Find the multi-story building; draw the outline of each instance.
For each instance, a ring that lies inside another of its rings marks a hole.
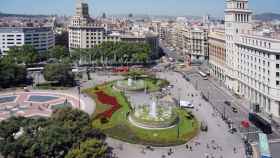
[[[229,88],[235,92],[238,92],[238,82],[237,77],[238,73],[237,66],[237,45],[235,45],[235,41],[237,41],[239,37],[239,34],[244,33],[248,33],[252,28],[251,23],[250,25],[252,12],[248,7],[248,0],[228,0],[227,2],[226,0],[225,21],[225,28],[226,40],[227,68],[227,73],[226,84]]]
[[[108,41],[116,42],[120,41],[131,42],[145,42],[151,45],[153,51],[151,56],[158,56],[159,50],[159,46],[158,42],[159,38],[158,35],[151,36],[151,34],[146,34],[138,32],[132,33],[134,32],[128,32],[131,30],[126,30],[127,32],[123,32],[115,30],[109,30],[105,23],[100,22],[102,21],[95,20],[90,17],[89,12],[88,4],[82,2],[78,2],[76,9],[76,15],[72,17],[70,26],[69,27],[69,46],[70,50],[78,48],[93,48],[102,43]]]
[[[193,63],[201,63],[207,60],[208,60],[208,30],[203,28],[197,28],[189,27],[183,32],[183,36],[185,44],[183,46],[185,47],[183,48],[191,60],[189,60]]]
[[[168,43],[178,51],[182,56],[187,57],[188,57],[190,62],[195,63],[202,63],[207,60],[208,60],[208,29],[202,27],[198,27],[188,26],[184,23],[172,23],[174,24],[170,24],[170,26],[166,34],[165,41]]]
[[[217,35],[217,33],[210,33],[209,39],[210,47],[210,62],[212,74],[219,76],[226,86],[236,94],[242,96],[250,101],[252,104],[259,105],[263,112],[279,118],[280,116],[280,40],[261,35],[254,30],[253,29],[251,19],[252,12],[248,6],[248,0],[226,0],[225,21],[225,35]],[[223,41],[223,36],[225,39],[225,44]],[[224,52],[224,43],[225,45],[225,55]]]
[[[252,103],[257,104],[263,109],[263,111],[278,117],[280,116],[280,52],[280,40],[268,38],[263,37],[254,35],[246,34],[240,34],[240,35],[235,44],[236,45],[237,59],[237,75],[238,85],[236,93],[247,98],[249,98]]]
[[[166,40],[167,32],[168,34],[169,23],[161,23],[159,30],[159,38],[162,40]]]
[[[105,27],[103,27],[97,22],[90,17],[89,12],[88,4],[80,2],[81,3],[77,3],[76,10],[76,15],[72,17],[70,26],[69,27],[69,47],[71,51],[71,49],[80,48],[92,48],[106,40],[107,40],[107,36],[106,35],[107,33]],[[116,38],[118,38],[118,36],[112,36],[109,38],[113,40]]]
[[[0,54],[1,54],[5,55],[10,48],[15,46],[30,45],[34,47],[38,52],[44,52],[51,48],[55,45],[55,36],[54,31],[52,27],[0,27]]]
[[[220,81],[225,82],[226,77],[225,73],[226,65],[226,46],[225,38],[225,34],[224,30],[214,30],[210,32],[208,36],[209,52],[209,61],[210,71],[211,75],[219,79]]]

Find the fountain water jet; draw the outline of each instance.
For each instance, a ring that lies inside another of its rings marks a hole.
[[[128,78],[128,86],[130,86],[131,88],[133,80],[130,78]]]
[[[150,108],[149,115],[154,118],[158,117],[157,116],[157,106],[155,101],[153,101],[150,106]]]

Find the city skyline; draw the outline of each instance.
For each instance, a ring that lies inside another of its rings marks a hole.
[[[202,16],[209,13],[214,16],[223,16],[224,10],[224,4],[225,0],[198,0],[194,1],[174,0],[155,0],[151,1],[145,0],[140,1],[122,0],[122,2],[110,0],[87,0],[90,6],[90,14],[93,16],[100,16],[104,12],[108,14],[125,14],[129,13],[138,14],[161,15],[167,15],[178,16],[189,15]],[[6,13],[29,14],[47,14],[70,15],[74,14],[74,8],[76,0],[60,0],[59,2],[52,0],[45,1],[41,0],[28,0],[24,1],[20,0],[5,0],[0,6],[0,11]],[[280,6],[280,2],[277,0],[271,0],[267,1],[259,0],[250,0],[249,3],[250,7],[256,14],[265,12],[269,12],[280,13],[280,9],[276,6]]]

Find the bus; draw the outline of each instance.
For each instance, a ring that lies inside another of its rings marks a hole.
[[[272,130],[271,123],[255,113],[249,113],[249,121],[255,125],[257,127],[264,133],[267,134],[272,134]]]
[[[199,73],[203,78],[205,80],[209,79],[207,78],[207,74],[206,74],[201,71],[199,71]]]
[[[36,71],[43,71],[44,69],[44,67],[30,67],[32,68],[27,68],[27,71],[33,72]]]

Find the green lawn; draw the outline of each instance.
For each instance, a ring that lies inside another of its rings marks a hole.
[[[62,109],[68,107],[72,107],[71,103],[61,103],[63,104],[54,105],[50,108],[53,110],[57,110]]]
[[[130,106],[126,98],[122,92],[117,91],[113,90],[112,85],[114,83],[108,83],[108,85],[98,86],[98,88],[104,90],[107,94],[111,96],[115,96],[122,107],[117,111],[116,111],[108,122],[104,124],[101,123],[100,119],[94,119],[91,125],[95,128],[98,128],[109,136],[118,139],[131,143],[158,146],[166,146],[183,144],[192,138],[197,134],[199,125],[196,119],[189,120],[186,116],[189,114],[185,110],[179,109],[175,109],[180,119],[179,124],[179,137],[177,137],[178,133],[178,127],[176,127],[164,130],[147,130],[133,126],[134,125],[130,124],[126,117],[126,113],[130,110]],[[84,91],[89,94],[92,98],[96,100],[93,94],[96,89],[92,88]],[[97,102],[97,111],[103,110],[102,105]]]
[[[170,83],[167,81],[162,79],[158,79],[147,77],[148,78],[143,78],[144,81],[147,86],[147,90],[151,92],[159,91],[162,87],[166,86]]]
[[[72,88],[70,87],[65,87],[55,83],[44,82],[46,83],[43,83],[37,84],[35,88],[42,90],[50,90],[48,89],[55,90],[66,90],[68,88]]]

